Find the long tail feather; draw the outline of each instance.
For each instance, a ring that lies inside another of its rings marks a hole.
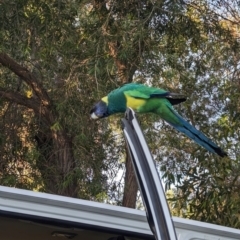
[[[193,140],[198,144],[203,147],[207,150],[213,153],[215,153],[222,157],[228,156],[227,155],[227,153],[225,152],[218,146],[207,137],[200,131],[198,130],[193,126],[185,120],[182,117],[172,110],[170,110],[176,114],[178,118],[180,123],[179,125],[168,122],[171,125],[179,131],[183,133]]]

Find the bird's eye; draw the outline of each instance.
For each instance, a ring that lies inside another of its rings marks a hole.
[[[109,115],[108,112],[104,112],[102,116],[105,117],[107,117]]]
[[[90,110],[90,114],[93,114],[91,113],[95,112],[95,107]]]

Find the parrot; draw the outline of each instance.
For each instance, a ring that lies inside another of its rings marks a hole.
[[[182,117],[177,113],[173,106],[186,101],[186,99],[180,94],[170,92],[159,88],[151,87],[143,84],[137,83],[128,83],[112,91],[93,106],[90,113],[92,119],[99,119],[104,118],[117,113],[121,113],[125,112],[127,108],[132,108],[135,112],[140,113],[154,113],[156,114],[170,125],[180,132],[184,134],[201,146],[210,152],[218,155],[221,157],[227,156],[227,153],[225,152],[211,140]]]

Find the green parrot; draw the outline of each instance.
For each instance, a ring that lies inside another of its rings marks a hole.
[[[123,86],[112,91],[106,96],[102,98],[99,102],[94,105],[90,112],[92,119],[97,119],[107,117],[111,115],[116,113],[125,112],[128,107],[132,108],[135,112],[140,113],[154,113],[158,115],[169,124],[175,128],[179,131],[183,133],[193,140],[198,144],[213,153],[215,153],[222,157],[228,156],[225,152],[208,138],[201,132],[194,127],[185,120],[174,110],[173,105],[183,102],[187,99],[178,94],[169,92],[165,90],[157,88],[151,87],[141,84],[134,83],[124,84]]]

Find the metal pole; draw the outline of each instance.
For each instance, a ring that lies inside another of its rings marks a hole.
[[[147,217],[150,228],[154,235],[156,240],[177,240],[176,234],[172,219],[166,199],[164,191],[156,167],[155,163],[150,152],[147,144],[141,129],[138,123],[135,113],[132,109],[127,109],[125,117],[122,121],[122,126],[124,134],[128,149],[134,168],[139,187],[143,201],[145,206]]]

